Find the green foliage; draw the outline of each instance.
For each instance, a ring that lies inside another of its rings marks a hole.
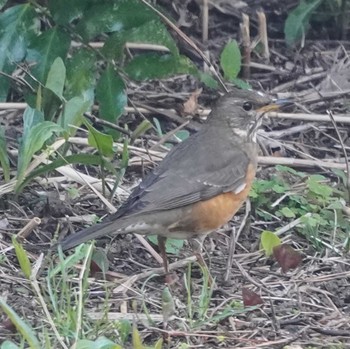
[[[17,188],[21,183],[25,177],[25,173],[32,157],[37,151],[41,149],[47,140],[51,137],[53,133],[59,133],[63,131],[60,126],[50,121],[44,121],[44,117],[42,113],[32,108],[28,107],[25,112],[23,116],[24,126],[23,133],[23,137],[20,144],[18,161],[17,174]]]
[[[12,237],[12,243],[15,249],[16,256],[20,265],[20,267],[26,278],[29,279],[31,275],[31,265],[28,257],[26,252],[23,247],[17,240],[16,236],[14,234]]]
[[[255,207],[257,215],[268,221],[274,220],[277,217],[285,221],[293,220],[302,216],[303,226],[297,227],[298,231],[319,248],[321,240],[330,241],[331,237],[331,232],[336,231],[335,238],[341,243],[345,239],[350,228],[350,221],[342,211],[345,202],[346,192],[345,187],[339,186],[332,186],[327,178],[321,175],[309,175],[284,166],[276,166],[276,173],[269,179],[263,179],[255,181],[250,196]],[[307,212],[311,214],[306,216]],[[274,203],[273,207],[270,206]]]
[[[301,0],[298,6],[293,9],[289,14],[285,23],[284,32],[287,45],[292,46],[301,40],[302,37],[306,36],[310,26],[311,21],[321,24],[332,17],[334,20],[334,26],[339,26],[339,30],[341,30],[341,26],[339,18],[337,18],[341,12],[342,2],[347,0],[334,1],[332,0]]]
[[[125,91],[125,87],[124,82],[111,65],[110,64],[102,74],[98,83],[96,87],[96,98],[99,103],[100,107],[100,117],[110,122],[114,123],[117,119],[121,115],[123,111],[127,101]]]
[[[267,256],[271,256],[273,253],[273,251],[274,247],[279,246],[281,243],[281,239],[272,232],[268,231],[263,231],[261,235],[261,241],[260,239],[261,244],[261,248],[265,251],[265,255]]]
[[[0,307],[14,325],[23,338],[28,344],[30,348],[41,348],[40,344],[32,328],[23,320],[21,318],[1,297],[0,299]],[[13,343],[9,343],[5,345],[7,346],[2,345],[1,349],[16,348]]]
[[[10,165],[9,158],[7,153],[6,142],[5,133],[3,128],[0,124],[0,164],[2,168],[4,175],[4,177],[5,181],[9,181],[10,177]]]
[[[241,69],[241,53],[238,44],[235,40],[231,40],[233,41],[228,42],[224,48],[221,54],[220,58],[220,62],[221,68],[222,68],[224,73],[224,77],[228,80],[232,80],[236,78]]]
[[[33,173],[38,174],[49,168],[42,165],[37,172],[28,173],[28,167],[33,157],[46,149],[60,136],[67,138],[74,135],[78,127],[85,124],[84,115],[92,105],[99,105],[99,117],[114,124],[123,113],[127,102],[126,83],[129,79],[140,80],[162,78],[181,73],[192,74],[214,88],[217,82],[208,75],[200,73],[196,67],[188,58],[181,55],[174,40],[159,16],[140,0],[117,0],[105,1],[83,0],[61,1],[49,0],[45,5],[32,2],[23,5],[9,6],[0,16],[0,70],[10,75],[20,66],[24,66],[26,87],[13,91],[17,85],[10,88],[9,78],[0,75],[0,101],[5,101],[8,96],[16,95],[22,97],[31,106],[24,112],[24,129],[19,151],[16,192],[28,182],[28,178],[33,179]],[[101,131],[86,125],[89,131],[89,143],[97,149],[101,159],[101,170],[103,185],[106,168],[103,157],[110,157],[114,155],[110,134],[116,140],[122,137],[120,133],[106,127]],[[3,133],[0,130],[0,161],[6,181],[10,180],[9,160]],[[131,52],[125,50],[125,42],[137,44],[152,44],[165,46],[169,51],[144,52],[138,49]],[[153,126],[145,120],[132,133],[130,143]],[[106,38],[103,47],[94,49],[86,43],[96,38]],[[119,178],[123,176],[127,162],[124,150]],[[59,157],[65,158],[70,147],[66,144],[60,151]]]
[[[247,89],[252,87],[248,83],[238,78],[238,75],[241,69],[241,61],[242,59],[240,49],[236,40],[230,40],[225,46],[220,56],[220,65],[223,71],[225,79],[233,83],[238,87],[242,89]]]

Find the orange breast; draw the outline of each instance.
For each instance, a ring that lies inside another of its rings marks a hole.
[[[249,166],[246,178],[246,186],[242,191],[236,194],[232,192],[224,193],[208,200],[199,202],[194,205],[191,214],[191,228],[193,232],[206,233],[217,229],[228,222],[238,210],[246,199],[248,195],[255,176],[255,166]]]

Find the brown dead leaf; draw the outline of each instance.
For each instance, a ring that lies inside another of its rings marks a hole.
[[[198,98],[199,96],[202,92],[202,88],[200,88],[192,93],[187,101],[183,103],[182,114],[185,115],[193,115],[197,113],[198,107]]]
[[[283,272],[287,272],[288,270],[297,268],[300,264],[302,260],[302,257],[300,253],[295,250],[289,245],[285,244],[280,245],[273,248],[273,255],[282,269]]]

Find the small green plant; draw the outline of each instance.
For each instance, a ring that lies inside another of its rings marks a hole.
[[[299,42],[304,37],[305,37],[310,27],[310,22],[312,21],[316,23],[321,24],[331,18],[334,19],[333,25],[338,27],[340,32],[342,26],[341,23],[345,20],[347,20],[342,14],[346,6],[346,0],[335,1],[333,0],[301,0],[298,6],[293,9],[288,15],[284,29],[285,38],[287,45],[292,46]]]
[[[267,221],[271,221],[277,218],[283,221],[293,220],[297,218],[301,218],[303,224],[295,229],[304,236],[318,248],[322,246],[329,246],[342,245],[347,240],[350,229],[350,222],[348,217],[344,214],[342,210],[345,204],[346,193],[344,184],[333,186],[326,177],[321,175],[309,175],[284,166],[276,166],[276,173],[269,179],[261,179],[256,181],[250,194],[253,203],[256,209],[256,214]]]

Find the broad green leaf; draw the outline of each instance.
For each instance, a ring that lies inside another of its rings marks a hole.
[[[184,240],[178,239],[167,239],[166,244],[166,252],[170,254],[179,255],[179,253],[183,247],[184,243]],[[152,243],[156,245],[158,244],[157,237],[158,236],[152,235],[147,236],[147,237]]]
[[[66,87],[64,94],[65,98],[68,99],[78,96],[82,96],[86,101],[90,101],[90,104],[92,104],[94,100],[94,92],[96,80],[95,75],[96,65],[96,57],[95,53],[91,50],[84,48],[80,48],[75,52],[73,53],[72,57],[67,60],[66,66],[67,70]]]
[[[8,155],[7,150],[5,134],[3,127],[0,124],[0,163],[4,177],[5,181],[9,181],[10,179],[10,164]]]
[[[91,2],[84,0],[48,0],[48,8],[53,18],[57,24],[65,25],[78,18],[82,16],[88,6],[91,6]]]
[[[12,238],[12,243],[15,249],[16,255],[22,271],[27,279],[30,279],[31,273],[31,265],[28,257],[26,252],[23,247],[17,240],[15,235],[13,235]]]
[[[56,123],[61,126],[70,136],[74,135],[77,130],[74,126],[80,126],[83,121],[83,114],[88,110],[90,106],[90,102],[85,100],[81,97],[74,97],[65,103],[61,114]]]
[[[127,102],[127,97],[125,91],[125,86],[124,82],[110,64],[102,74],[96,88],[96,98],[99,103],[99,114],[101,118],[109,121],[113,123],[120,117],[124,110],[124,108]]]
[[[66,69],[63,61],[61,57],[57,57],[52,64],[48,73],[48,75],[45,87],[53,92],[60,98],[62,98],[66,75]]]
[[[28,4],[19,5],[10,7],[0,14],[0,71],[11,74],[16,67],[15,63],[20,62],[25,57],[28,41],[40,27],[40,23],[38,19],[35,11],[31,4],[27,3]],[[1,75],[0,76],[0,101],[5,101],[7,96],[9,85],[9,79]]]
[[[261,235],[261,239],[260,242],[261,248],[265,251],[265,255],[268,257],[272,255],[273,253],[273,248],[281,244],[281,239],[272,232],[268,231],[263,231]]]
[[[9,305],[7,305],[5,301],[0,297],[0,307],[3,311],[9,318],[16,328],[19,333],[21,333],[22,337],[26,340],[28,344],[31,349],[41,348],[41,346],[33,330],[26,322],[22,320],[20,316],[16,313],[14,311]]]
[[[287,45],[291,46],[301,39],[303,35],[305,35],[307,31],[309,26],[309,22],[310,18],[315,11],[320,5],[324,0],[302,0],[298,6],[293,10],[289,14],[285,23],[284,32]]]
[[[29,49],[28,50],[28,54],[26,58],[28,62],[36,64],[31,71],[34,76],[42,83],[46,80],[48,72],[55,59],[60,56],[64,61],[68,52],[70,45],[71,40],[69,35],[64,31],[56,27],[46,31],[39,36],[31,40]]]
[[[23,138],[20,145],[18,162],[17,183],[17,187],[19,186],[25,175],[25,172],[34,154],[41,149],[47,140],[51,137],[53,133],[59,133],[63,131],[61,127],[53,122],[47,121],[35,122],[38,118],[42,118],[42,114],[32,108],[28,107],[25,112],[23,116],[24,122],[24,133]]]
[[[307,184],[310,191],[324,198],[327,198],[331,196],[333,192],[333,190],[330,186],[323,184],[320,183],[316,180],[311,178],[307,180]]]
[[[231,40],[233,41],[228,42],[224,48],[220,56],[220,65],[224,73],[225,79],[230,80],[236,79],[241,69],[241,53],[238,45],[236,40]]]
[[[38,89],[38,97],[37,101],[36,108],[37,109],[42,111],[44,115],[44,119],[50,121],[54,121],[56,116],[58,113],[63,102],[61,98],[56,95],[52,90],[48,89],[45,87]],[[42,90],[42,95],[41,93]]]
[[[122,349],[122,347],[121,346],[116,344],[110,340],[104,337],[100,337],[94,341],[85,339],[78,340],[76,347],[76,349]]]
[[[8,340],[6,340],[1,344],[0,349],[20,349],[20,347],[19,347],[14,343]]]
[[[103,48],[103,53],[108,57],[115,59],[119,59],[122,55],[125,43],[127,42],[132,43],[143,43],[162,45],[168,48],[174,56],[178,56],[179,54],[176,44],[164,25],[158,19],[147,22],[142,26],[118,32],[115,33],[108,38]]]
[[[114,155],[113,144],[113,139],[111,135],[108,135],[101,132],[95,129],[92,125],[87,122],[84,123],[87,127],[89,132],[88,135],[88,141],[89,145],[97,149],[101,155],[108,157],[110,157]]]
[[[89,7],[84,13],[82,18],[78,24],[76,29],[85,41],[91,40],[98,35],[103,33],[107,33],[130,29],[136,27],[141,26],[147,22],[157,18],[154,12],[152,11],[140,1],[136,0],[120,0],[117,2],[110,1],[102,4],[101,2]]]
[[[284,217],[289,218],[295,218],[296,216],[294,212],[288,207],[284,206],[286,207],[283,207],[280,211],[283,215]]]
[[[190,135],[190,132],[186,130],[180,130],[176,132],[175,135],[178,138],[182,141],[186,140]]]
[[[157,53],[145,53],[134,57],[125,68],[125,72],[134,80],[140,80],[162,78],[168,77],[177,74],[197,74],[197,70],[193,64],[187,58],[182,56],[178,57],[168,54],[161,55]]]

